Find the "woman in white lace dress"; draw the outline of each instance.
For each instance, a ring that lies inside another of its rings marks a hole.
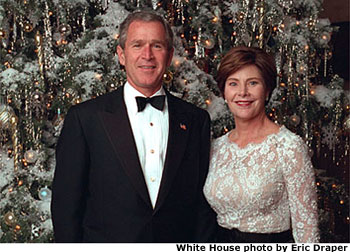
[[[319,241],[315,178],[307,147],[301,138],[284,127],[274,123],[265,115],[265,104],[276,85],[276,69],[273,57],[258,48],[237,47],[230,50],[222,60],[218,73],[218,85],[235,120],[235,129],[213,141],[212,146],[210,167],[204,190],[205,195],[208,201],[217,214],[217,220],[219,227],[217,242],[243,242],[247,243],[258,242],[287,242],[314,243]]]

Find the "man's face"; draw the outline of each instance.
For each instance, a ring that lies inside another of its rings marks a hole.
[[[127,32],[127,38],[125,43],[125,47],[123,50],[119,45],[117,48],[120,64],[125,66],[127,77],[127,81],[137,90],[147,96],[150,96],[160,89],[162,83],[162,79],[167,67],[170,65],[173,54],[173,48],[169,51],[167,47],[165,30],[162,24],[158,22],[133,21],[130,25]]]

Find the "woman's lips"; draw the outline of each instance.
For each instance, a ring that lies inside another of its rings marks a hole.
[[[237,101],[235,102],[238,106],[245,107],[246,107],[252,104],[254,102],[252,101]]]

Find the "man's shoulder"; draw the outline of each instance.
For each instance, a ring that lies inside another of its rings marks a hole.
[[[170,93],[169,102],[173,102],[176,103],[177,109],[180,111],[187,112],[191,113],[205,115],[209,113],[206,110],[199,107],[174,95]]]
[[[78,104],[72,106],[70,110],[99,110],[105,108],[105,106],[117,102],[117,96],[120,95],[121,91],[122,90],[118,89],[101,95],[90,99]]]

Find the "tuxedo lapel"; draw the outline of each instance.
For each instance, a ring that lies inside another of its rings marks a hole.
[[[123,87],[121,87],[110,96],[110,100],[107,102],[105,111],[101,113],[103,124],[109,139],[111,142],[115,153],[122,165],[122,167],[137,191],[145,202],[152,207],[148,192],[139,160],[136,145],[127,113],[127,111],[123,96]]]
[[[191,119],[189,115],[184,111],[180,109],[181,105],[174,96],[167,92],[168,103],[169,119],[169,134],[168,141],[167,150],[163,173],[160,187],[156,204],[155,211],[159,209],[161,205],[164,201],[172,185],[174,179],[176,175],[185,151],[190,127],[191,127]]]

